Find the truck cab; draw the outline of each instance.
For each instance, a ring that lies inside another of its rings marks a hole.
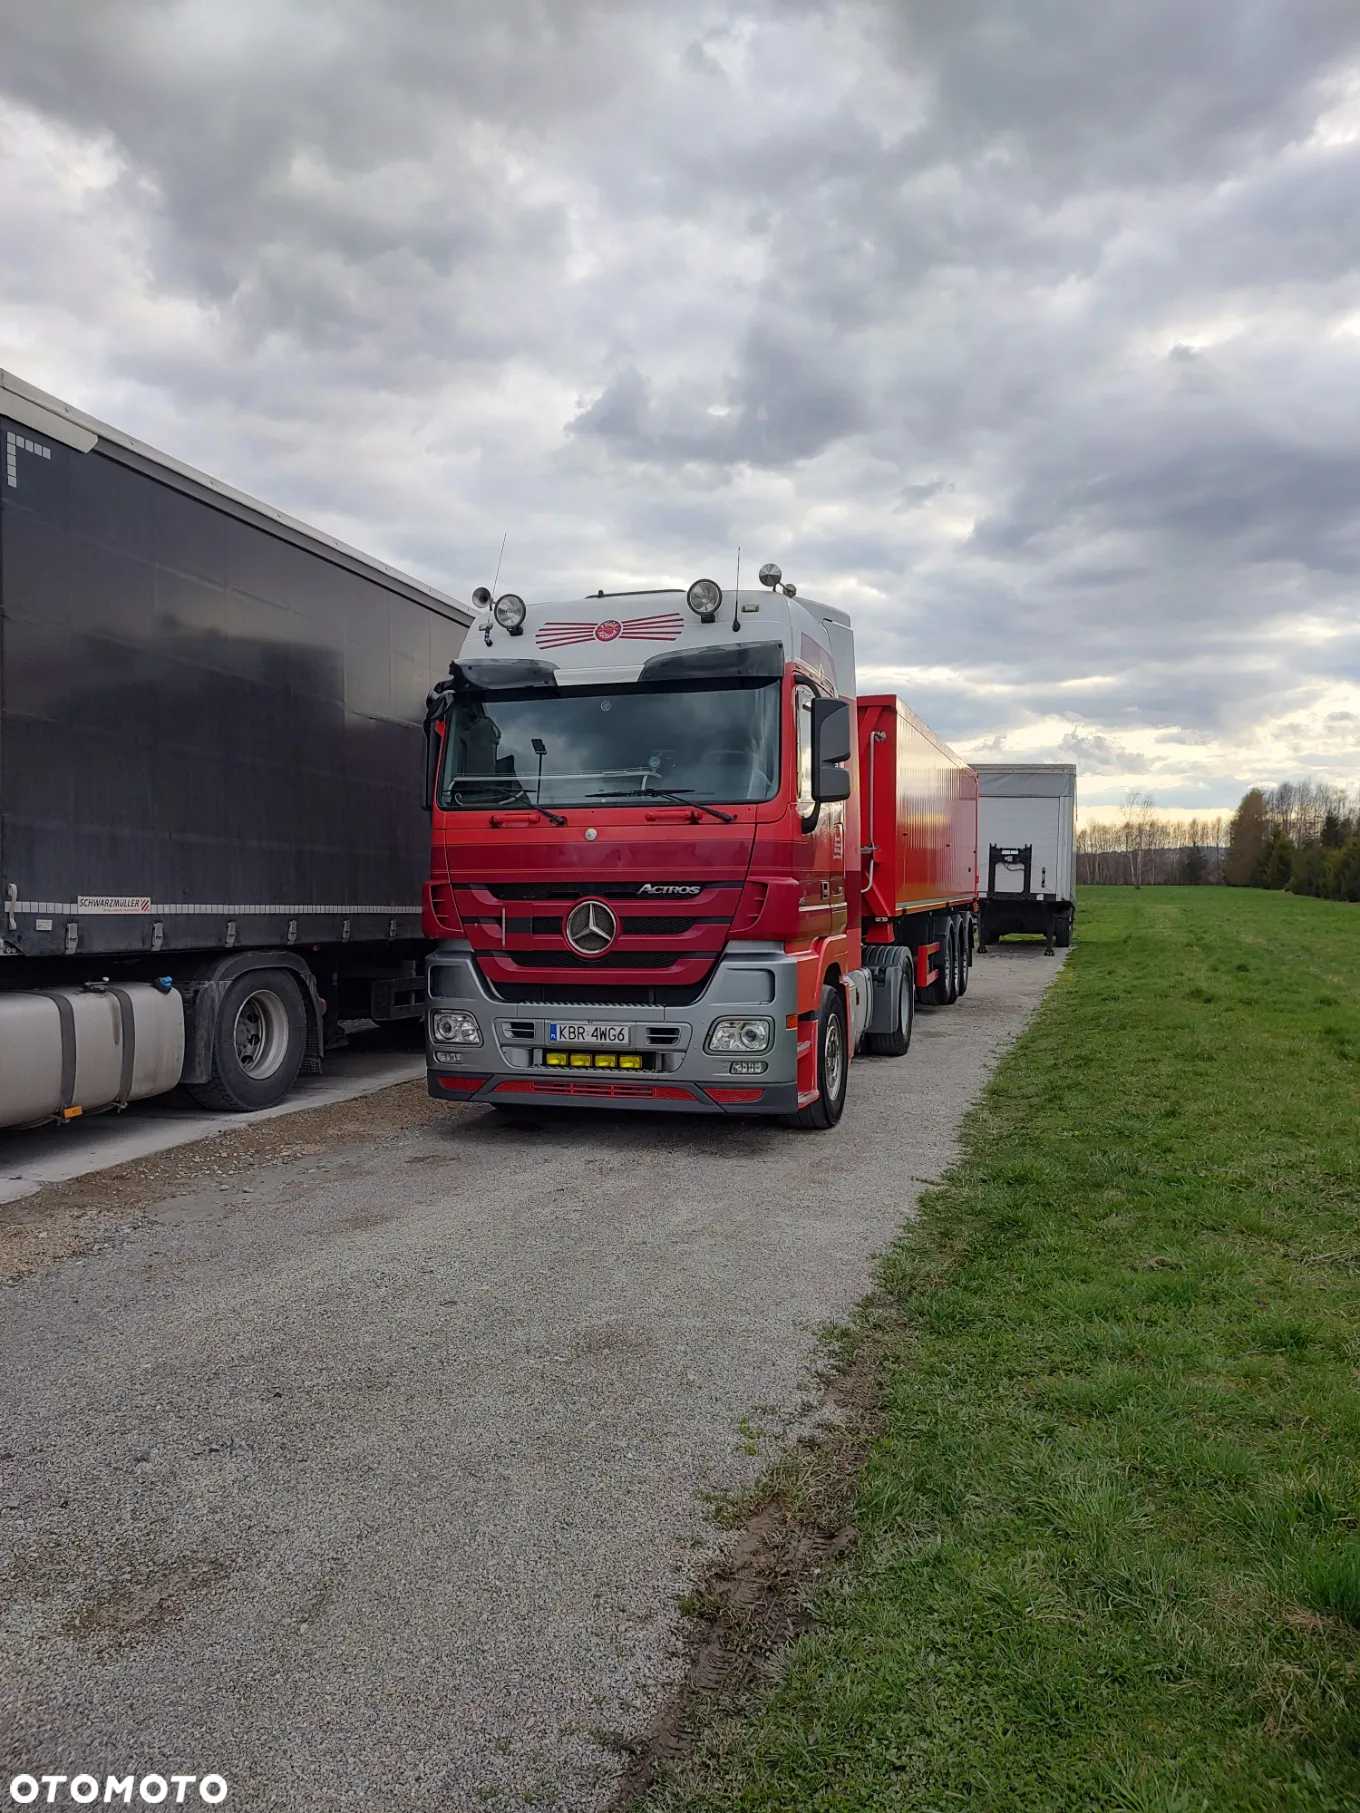
[[[861,845],[857,791],[854,647],[849,617],[782,588],[735,592],[704,579],[687,588],[535,604],[485,597],[461,655],[429,698],[426,799],[432,813],[431,872],[425,899],[425,932],[439,942],[428,960],[428,1076],[431,1095],[508,1107],[554,1103],[782,1117],[814,1130],[835,1125],[844,1104],[849,1057],[870,1021],[873,987],[861,953]]]

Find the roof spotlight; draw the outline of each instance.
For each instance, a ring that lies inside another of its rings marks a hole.
[[[796,597],[797,593],[797,587],[791,582],[784,585],[782,588],[784,595],[790,598]]]
[[[712,622],[722,604],[722,590],[719,584],[711,579],[701,578],[691,584],[687,592],[687,601],[689,608],[699,615],[702,621]]]
[[[526,606],[524,600],[518,594],[508,593],[497,599],[493,608],[493,614],[497,622],[513,636],[521,634],[526,614]]]
[[[472,593],[472,602],[479,607],[485,607],[491,604],[491,592],[484,586],[478,586]]]
[[[782,576],[782,569],[775,563],[771,562],[764,565],[760,568],[758,576],[760,583],[773,589],[778,589]]]

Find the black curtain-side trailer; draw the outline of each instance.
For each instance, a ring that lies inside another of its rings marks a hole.
[[[32,1118],[55,1090],[54,1113],[109,1105],[80,1100],[82,1065],[112,1028],[123,1100],[184,1080],[215,1106],[244,1109],[279,1099],[302,1063],[319,1064],[327,1020],[420,1013],[420,895],[429,860],[420,792],[424,698],[459,649],[469,614],[458,604],[5,377],[0,383],[0,1070],[0,1126]],[[81,1051],[81,1024],[89,994],[105,997]],[[173,1066],[175,1013],[184,1020],[180,1075],[163,1081]],[[126,1055],[142,1027],[143,1064]],[[35,1085],[33,1064],[55,1076]]]

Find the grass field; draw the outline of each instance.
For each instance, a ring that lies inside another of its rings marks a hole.
[[[1087,889],[1069,965],[967,1126],[965,1155],[888,1258],[882,1280],[894,1310],[878,1386],[881,1432],[857,1488],[858,1547],[813,1601],[817,1619],[753,1712],[710,1719],[698,1748],[654,1794],[655,1805],[688,1809],[1159,1809],[1357,1809],[1360,1796],[1360,907],[1252,891]]]

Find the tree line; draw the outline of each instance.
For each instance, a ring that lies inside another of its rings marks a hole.
[[[1194,885],[1222,883],[1230,822],[1222,815],[1179,821],[1159,814],[1150,796],[1135,792],[1128,797],[1115,820],[1093,822],[1076,833],[1076,880],[1083,883],[1143,886],[1174,883]]]
[[[1230,885],[1283,889],[1318,897],[1360,901],[1360,811],[1354,810],[1345,791],[1312,781],[1282,783],[1271,789],[1252,788],[1244,797],[1232,821],[1224,861],[1224,880]]]
[[[1360,812],[1344,790],[1306,779],[1248,791],[1230,820],[1220,816],[1174,820],[1159,813],[1149,795],[1130,793],[1116,819],[1085,825],[1076,835],[1077,882],[1136,886],[1167,884],[1255,886],[1360,902]]]

